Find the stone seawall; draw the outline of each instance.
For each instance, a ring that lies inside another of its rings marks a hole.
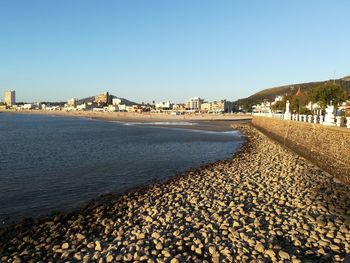
[[[324,125],[297,122],[270,118],[257,116],[254,116],[252,123],[255,127],[267,135],[311,161],[321,168],[328,172],[345,183],[350,184],[350,129],[322,126]]]

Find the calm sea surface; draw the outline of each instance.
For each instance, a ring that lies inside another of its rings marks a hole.
[[[23,115],[0,113],[0,226],[3,221],[7,222],[25,217],[39,217],[58,210],[66,210],[76,207],[101,194],[113,192],[120,193],[136,187],[164,180],[180,172],[217,160],[228,158],[240,147],[242,140],[239,132],[212,132],[181,129],[153,127],[142,125],[126,125],[118,123],[84,119],[35,115]]]

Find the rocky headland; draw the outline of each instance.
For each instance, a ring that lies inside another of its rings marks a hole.
[[[271,140],[248,125],[239,127],[246,136],[247,140],[240,152],[231,159],[204,166],[160,184],[156,184],[145,188],[118,196],[111,195],[99,198],[80,210],[70,213],[57,215],[36,221],[27,220],[13,226],[0,230],[0,262],[185,262],[341,262],[350,252],[350,187],[335,181],[329,175],[302,158]]]

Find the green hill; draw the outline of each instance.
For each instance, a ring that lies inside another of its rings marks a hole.
[[[343,78],[335,80],[331,80],[315,82],[305,83],[294,84],[265,89],[254,94],[246,98],[240,99],[234,102],[235,107],[238,108],[238,107],[249,108],[253,105],[260,103],[265,100],[273,101],[276,96],[295,94],[300,87],[301,93],[306,93],[312,89],[312,88],[326,84],[330,82],[334,82],[345,89],[350,93],[350,76],[348,76]]]

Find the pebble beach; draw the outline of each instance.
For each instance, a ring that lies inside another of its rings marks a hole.
[[[246,141],[241,150],[230,159],[206,165],[180,175],[166,182],[156,184],[121,195],[108,195],[98,198],[79,210],[69,213],[61,213],[35,221],[30,219],[0,230],[0,262],[7,262],[182,262],[342,262],[350,253],[350,187],[335,180],[328,174],[304,159],[273,141],[249,125],[236,126],[246,137]]]

